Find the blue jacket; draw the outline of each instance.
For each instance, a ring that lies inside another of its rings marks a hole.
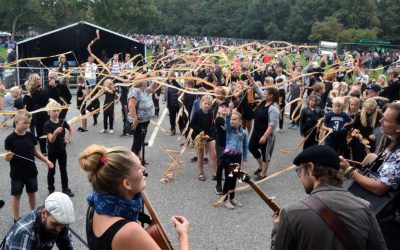
[[[242,128],[239,130],[235,128],[232,128],[230,121],[231,119],[231,115],[228,115],[225,121],[226,137],[226,144],[225,149],[231,150],[242,153],[244,163],[245,162],[247,162],[247,158],[248,152],[247,153],[248,143],[248,136],[247,131]]]

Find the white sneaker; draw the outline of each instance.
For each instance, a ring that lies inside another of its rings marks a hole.
[[[230,199],[230,204],[231,202],[233,206],[234,205],[236,207],[242,207],[242,205],[238,200],[234,199],[232,199],[231,201]]]
[[[113,130],[112,129],[108,131],[108,133],[113,134]]]
[[[107,131],[105,129],[101,129],[100,132],[101,133],[105,133]]]
[[[229,200],[224,202],[224,207],[231,210],[235,209],[235,207]]]

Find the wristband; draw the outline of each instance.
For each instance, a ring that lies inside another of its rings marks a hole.
[[[348,178],[348,174],[353,170],[354,170],[354,167],[349,166],[345,171],[344,174],[345,177]]]

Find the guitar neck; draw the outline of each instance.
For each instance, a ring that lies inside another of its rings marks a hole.
[[[256,192],[264,201],[273,211],[275,214],[279,214],[280,210],[280,207],[270,198],[265,194],[253,180],[250,179],[246,181]]]
[[[150,215],[151,216],[152,224],[156,225],[156,227],[163,243],[164,248],[160,246],[160,242],[157,242],[162,250],[173,250],[173,248],[169,239],[166,233],[157,216],[147,197],[143,191],[142,194],[142,199],[144,204]]]

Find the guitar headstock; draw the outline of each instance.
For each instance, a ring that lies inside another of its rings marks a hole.
[[[240,169],[240,164],[235,163],[231,163],[230,165],[229,163],[227,170],[229,173],[229,177],[233,177],[237,178],[237,179],[242,181],[247,182],[250,180],[250,176],[245,172]]]

